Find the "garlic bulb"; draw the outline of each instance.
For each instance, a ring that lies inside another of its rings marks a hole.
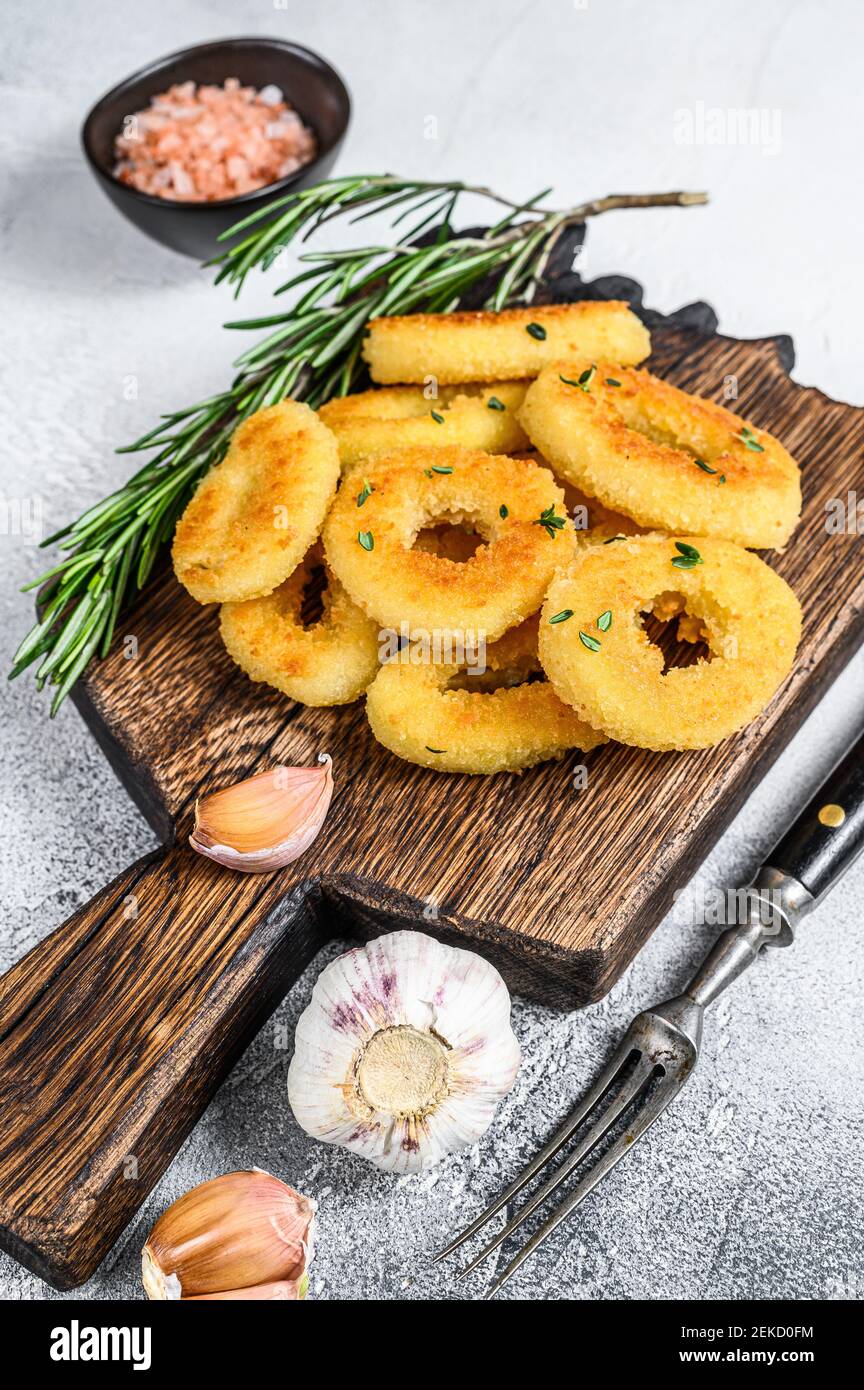
[[[150,1300],[176,1300],[221,1294],[233,1298],[301,1298],[305,1296],[304,1278],[311,1256],[315,1203],[264,1171],[255,1169],[227,1174],[199,1185],[179,1198],[156,1222],[142,1251],[142,1274],[145,1291]],[[295,1292],[254,1292],[257,1287],[291,1283]]]
[[[510,1027],[510,996],[496,969],[473,952],[446,946],[419,932],[401,931],[377,939],[338,958],[323,971],[314,988],[311,1001],[297,1023],[294,1055],[288,1071],[288,1094],[293,1113],[304,1130],[317,1139],[349,1148],[383,1169],[403,1173],[419,1172],[480,1138],[490,1124],[498,1101],[511,1089],[520,1061],[519,1045]]]
[[[332,760],[328,754],[320,754],[321,767],[276,767],[196,801],[194,830],[190,838],[191,848],[225,866],[250,873],[280,869],[300,856],[315,839],[327,814],[333,790]]]

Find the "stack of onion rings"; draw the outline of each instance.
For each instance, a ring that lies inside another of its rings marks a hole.
[[[176,528],[172,554],[176,577],[199,603],[243,601],[270,593],[292,573],[317,537],[339,479],[339,458],[335,438],[308,406],[291,400],[259,411],[235,431],[226,458],[210,470],[197,489]]]
[[[486,650],[486,666],[505,677],[505,683],[498,690],[472,690],[473,676],[466,676],[461,689],[447,688],[459,667],[413,662],[410,647],[381,668],[367,695],[367,717],[377,740],[400,758],[437,770],[465,774],[488,774],[525,769],[545,760],[559,758],[576,747],[585,752],[606,740],[559,700],[547,680],[507,684],[506,677],[511,670],[517,682],[539,667],[536,657],[537,628],[535,618],[519,626]]]
[[[800,631],[800,606],[784,581],[744,547],[783,546],[800,511],[799,467],[776,439],[723,408],[632,368],[650,352],[648,333],[624,303],[587,304],[376,320],[363,347],[375,381],[404,383],[329,402],[318,414],[292,400],[261,410],[237,430],[226,457],[202,482],[177,527],[172,556],[178,578],[198,601],[221,603],[221,635],[232,658],[250,676],[309,706],[338,705],[366,696],[371,731],[388,750],[424,766],[457,773],[515,771],[611,739],[655,750],[708,747],[758,715],[791,667]],[[646,613],[678,622],[678,639],[707,644],[710,660],[668,669],[643,624]],[[311,572],[322,563],[328,583],[321,620],[303,621]]]
[[[573,304],[512,309],[497,313],[483,311],[379,318],[371,321],[363,352],[374,381],[387,385],[400,382],[424,384],[432,380],[440,384],[509,380],[536,376],[548,363],[575,356],[634,364],[650,355],[650,339],[648,331],[624,301],[585,301]]]
[[[647,535],[626,539],[613,546],[592,546],[581,549],[569,570],[552,581],[540,620],[539,657],[558,695],[595,728],[621,742],[660,751],[713,746],[758,715],[791,668],[800,634],[801,608],[789,586],[757,556],[726,540]],[[709,645],[712,660],[663,672],[663,655],[643,631],[642,616],[670,591],[678,591]]]
[[[349,467],[372,455],[400,448],[454,446],[494,453],[510,453],[523,449],[528,441],[517,417],[528,382],[497,382],[487,386],[440,387],[430,399],[424,388],[413,386],[388,387],[333,399],[319,409],[320,418],[336,436],[343,468]]]
[[[723,538],[756,548],[782,547],[788,541],[801,510],[799,467],[778,440],[715,403],[686,393],[651,374],[606,363],[581,360],[555,364],[542,372],[527,393],[520,417],[531,439],[557,473],[610,508],[629,516],[641,526]]]

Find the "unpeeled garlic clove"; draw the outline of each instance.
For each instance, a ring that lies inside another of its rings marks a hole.
[[[230,1173],[197,1186],[169,1207],[155,1223],[142,1253],[142,1277],[148,1299],[173,1301],[203,1295],[232,1293],[281,1282],[301,1283],[311,1256],[315,1203],[261,1169]]]
[[[207,1294],[193,1295],[181,1301],[206,1301],[225,1300],[236,1301],[240,1300],[251,1301],[277,1300],[282,1301],[301,1301],[305,1299],[308,1291],[308,1275],[304,1274],[300,1280],[272,1282],[247,1288]]]
[[[207,796],[196,803],[195,822],[190,844],[197,852],[235,870],[251,873],[268,872],[282,868],[300,856],[316,838],[326,817],[333,791],[332,760],[328,754],[320,754],[318,767],[276,767]]]

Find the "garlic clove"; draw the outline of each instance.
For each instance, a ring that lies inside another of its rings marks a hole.
[[[320,754],[320,767],[291,767],[279,766],[211,794],[196,803],[194,828],[189,840],[192,848],[226,867],[249,873],[270,872],[284,867],[305,852],[317,836],[326,817],[333,791],[332,760],[328,754]]]
[[[322,972],[296,1028],[295,1051],[288,1072],[288,1098],[299,1125],[315,1138],[352,1149],[382,1169],[403,1173],[422,1171],[453,1152],[475,1143],[490,1125],[497,1104],[513,1085],[520,1059],[519,1046],[510,1026],[510,996],[498,971],[475,953],[441,944],[422,933],[405,931],[384,936],[337,959]]]
[[[142,1276],[148,1299],[173,1301],[201,1295],[231,1292],[284,1281],[301,1282],[311,1257],[315,1203],[269,1174],[257,1169],[230,1173],[204,1183],[186,1193],[164,1212],[152,1229],[142,1253]]]
[[[247,1300],[257,1300],[301,1301],[307,1297],[309,1279],[306,1273],[299,1280],[281,1281],[257,1285],[244,1289],[238,1289],[206,1294],[193,1295],[181,1301]]]

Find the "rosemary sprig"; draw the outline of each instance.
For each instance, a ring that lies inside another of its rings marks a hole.
[[[152,453],[147,463],[124,485],[42,543],[57,544],[63,558],[26,588],[40,588],[39,619],[14,654],[11,679],[36,662],[36,686],[53,685],[52,717],[93,656],[107,654],[122,607],[145,583],[200,477],[223,457],[235,428],[257,410],[291,396],[317,407],[331,397],[349,393],[362,375],[361,346],[367,321],[375,316],[454,310],[477,286],[486,285],[482,306],[497,310],[509,305],[531,303],[558,238],[570,225],[618,208],[689,205],[707,202],[705,194],[610,195],[563,211],[540,206],[550,189],[517,204],[485,188],[458,182],[429,182],[366,175],[332,179],[275,200],[226,233],[232,244],[217,260],[217,281],[228,280],[239,294],[251,270],[269,270],[288,246],[305,241],[333,218],[348,216],[353,222],[386,212],[403,231],[395,244],[303,253],[299,270],[274,290],[275,296],[293,295],[290,306],[278,314],[226,323],[231,330],[264,330],[264,336],[236,359],[237,374],[229,389],[162,417],[158,426],[118,453]],[[495,225],[476,235],[452,236],[452,219],[460,196],[466,193],[484,196],[506,209]],[[434,223],[439,227],[435,237],[418,246],[416,239]]]

